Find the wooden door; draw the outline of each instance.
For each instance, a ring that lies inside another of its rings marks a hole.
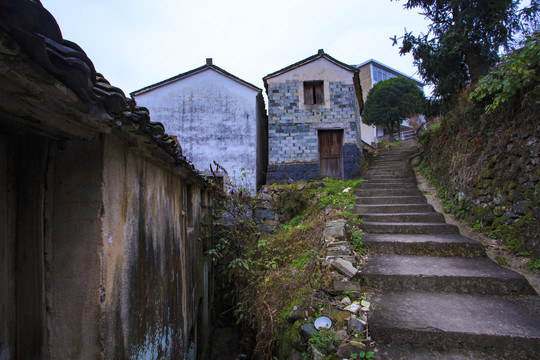
[[[321,177],[344,178],[343,163],[343,130],[319,130],[318,134],[319,144],[320,168],[320,173]]]

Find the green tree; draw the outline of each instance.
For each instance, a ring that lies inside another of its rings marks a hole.
[[[540,0],[531,0],[529,6],[518,12],[519,0],[408,0],[404,5],[405,9],[419,8],[421,14],[431,21],[428,34],[414,35],[407,31],[401,39],[400,54],[412,53],[414,61],[424,81],[434,85],[434,95],[447,109],[457,94],[471,82],[476,83],[481,76],[486,74],[492,66],[498,62],[501,48],[508,48],[515,34],[521,29],[526,21],[534,18],[540,9]],[[397,37],[393,37],[395,45],[398,41]]]
[[[393,134],[396,127],[400,132],[400,122],[414,115],[422,113],[425,102],[425,98],[423,93],[418,87],[413,80],[403,77],[395,77],[375,84],[368,94],[363,111],[362,116],[363,122],[369,125],[378,125],[386,127],[389,134]]]

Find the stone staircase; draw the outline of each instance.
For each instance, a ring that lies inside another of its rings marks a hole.
[[[384,359],[540,359],[540,301],[534,290],[522,276],[498,265],[487,257],[483,247],[480,243],[461,236],[457,227],[446,223],[442,214],[436,213],[416,186],[416,179],[409,160],[416,150],[416,143],[407,141],[376,156],[365,175],[366,183],[356,192],[357,198],[356,212],[363,218],[364,242],[370,251],[370,257],[361,271],[361,278],[368,291],[373,309],[369,314],[370,332],[378,347],[377,358]]]

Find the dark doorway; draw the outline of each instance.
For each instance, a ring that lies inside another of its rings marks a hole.
[[[47,161],[48,141],[42,137],[20,136],[13,134],[0,134],[0,194],[2,201],[0,208],[0,319],[0,355],[8,353],[11,359],[45,359],[46,349],[45,264],[44,253],[46,224],[45,219]]]
[[[344,178],[343,163],[343,129],[337,130],[319,130],[318,133],[319,146],[320,168],[320,177]]]

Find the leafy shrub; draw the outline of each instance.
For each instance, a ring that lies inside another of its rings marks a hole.
[[[362,238],[363,234],[362,230],[358,229],[353,229],[352,232],[352,236],[350,242],[354,250],[360,254],[361,255],[365,255],[368,251],[364,248],[364,244]]]
[[[281,214],[283,221],[288,221],[296,216],[302,212],[306,208],[308,201],[307,193],[303,191],[299,191],[296,187],[292,187],[288,189],[285,189],[279,194],[278,201],[276,205],[277,210]]]
[[[312,336],[309,340],[309,343],[314,346],[318,349],[326,353],[330,352],[340,346],[341,342],[340,338],[336,335],[334,331],[326,329],[321,329],[321,330],[314,332]]]
[[[492,113],[500,110],[506,107],[511,110],[528,105],[532,100],[539,104],[540,86],[540,32],[536,32],[533,36],[528,37],[522,44],[522,47],[509,54],[496,68],[487,75],[481,78],[476,88],[469,96],[469,101],[484,104],[486,113]]]
[[[526,267],[533,272],[540,272],[540,259],[536,258],[532,258],[527,262]]]

